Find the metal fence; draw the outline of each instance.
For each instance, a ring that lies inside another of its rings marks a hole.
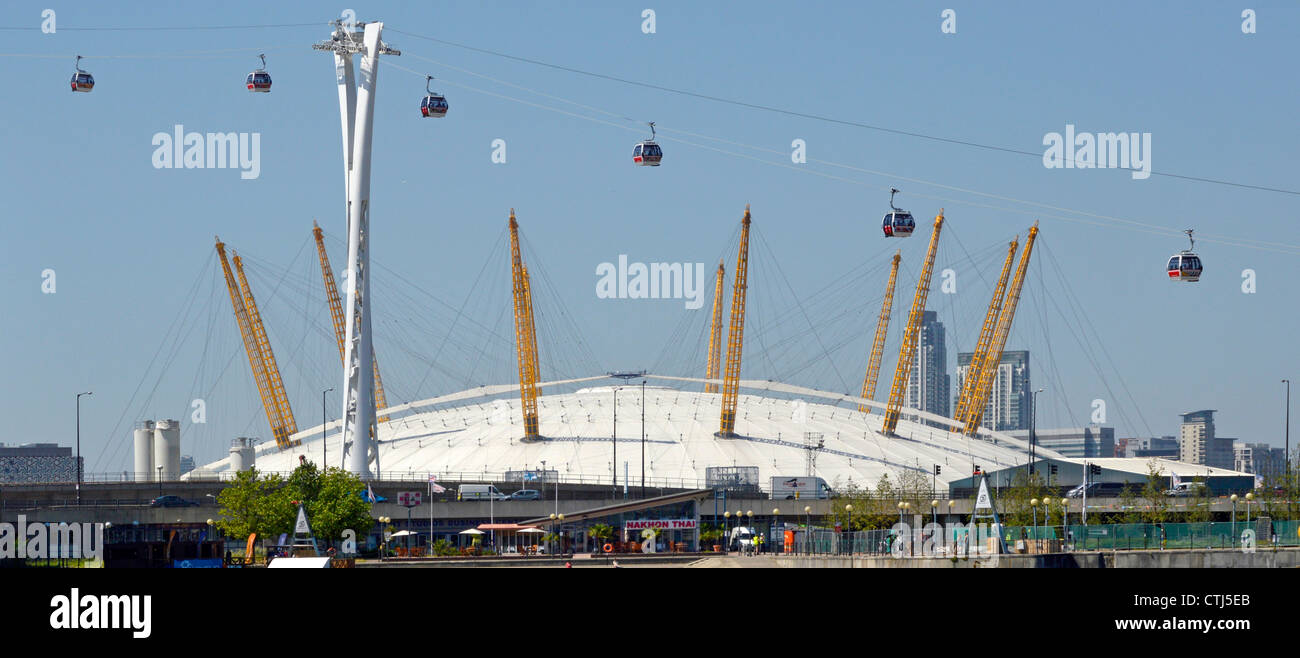
[[[1265,519],[1252,521],[1148,524],[1121,524],[1049,526],[1008,526],[1001,529],[1008,552],[1039,553],[1108,550],[1242,549],[1252,540],[1256,549],[1300,546],[1300,521],[1273,521]],[[791,530],[794,539],[787,550],[782,529],[777,528],[766,538],[769,552],[803,555],[846,556],[887,556],[899,538],[893,529],[884,529],[844,532],[820,528]],[[934,553],[941,556],[950,555],[955,549],[953,537],[941,537]],[[909,554],[922,555],[923,547],[913,537]],[[1253,530],[1254,537],[1243,536],[1246,530]]]

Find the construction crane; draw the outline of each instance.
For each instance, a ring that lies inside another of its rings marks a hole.
[[[1025,279],[1028,266],[1038,231],[1036,222],[1029,232],[1025,248],[1020,258],[1014,278],[1011,283],[989,349],[984,366],[981,371],[977,390],[967,409],[964,432],[968,436],[974,436],[979,428],[1000,362],[1002,353],[1010,331]]]
[[[724,264],[720,261],[716,274],[715,293],[713,302],[706,374],[706,379],[710,380],[705,386],[705,393],[718,393],[718,385],[711,381],[719,378],[722,329],[724,282],[725,275]]]
[[[747,283],[747,264],[751,218],[748,203],[742,221],[742,229],[738,252],[732,298],[729,333],[726,356],[719,430],[715,435],[721,438],[730,438],[736,436],[734,431],[741,364]]]
[[[531,305],[531,295],[526,271],[523,265],[518,236],[518,224],[512,207],[509,218],[509,228],[511,244],[513,293],[515,332],[519,370],[520,395],[524,427],[524,441],[536,441],[540,439],[537,405],[537,345]]]
[[[975,395],[982,370],[988,366],[987,355],[1004,301],[1006,287],[1018,247],[1018,236],[1009,245],[1008,253],[993,293],[991,301],[964,379],[962,385],[953,419],[964,426],[970,407]],[[998,367],[995,362],[992,367]]]
[[[935,220],[925,259],[922,266],[904,335],[888,403],[882,427],[882,433],[887,436],[892,436],[897,426],[917,347],[921,324],[925,309],[937,247],[944,219],[942,208]]]
[[[278,448],[285,449],[297,444],[288,438],[297,431],[266,334],[242,269],[242,260],[236,255],[234,259],[239,276],[238,284],[225,253],[224,244],[216,237],[216,248],[223,271],[235,316],[269,424]]]
[[[346,331],[346,322],[340,297],[336,285],[336,281],[324,246],[323,233],[319,226],[313,220],[313,234],[315,238],[324,286],[331,314],[335,334],[341,361],[345,358],[344,346]],[[387,407],[383,386],[376,357],[372,354],[372,358],[374,374],[374,393],[377,409],[381,410]],[[388,416],[378,417],[377,422],[385,422],[389,420]]]
[[[894,255],[883,302],[864,380],[860,397],[867,399],[874,399],[887,331],[887,327],[891,317],[893,299],[897,275],[901,258],[901,250]],[[869,413],[868,405],[860,404],[858,408],[860,412]]]

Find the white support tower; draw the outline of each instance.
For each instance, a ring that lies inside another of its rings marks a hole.
[[[369,221],[371,143],[379,54],[401,55],[381,42],[383,23],[346,23],[334,21],[335,29],[330,40],[316,44],[312,48],[333,53],[339,94],[344,152],[348,247],[348,260],[344,276],[346,320],[343,399],[342,468],[364,479],[377,477],[379,469],[373,383],[373,349],[371,323],[368,237]],[[353,71],[353,54],[362,54],[359,93]]]

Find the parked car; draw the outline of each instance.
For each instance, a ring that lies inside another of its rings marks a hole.
[[[150,507],[196,507],[200,505],[199,502],[187,500],[175,495],[164,495],[152,499],[150,503]]]
[[[540,500],[541,498],[539,490],[529,489],[523,489],[515,492],[510,495],[510,500]]]

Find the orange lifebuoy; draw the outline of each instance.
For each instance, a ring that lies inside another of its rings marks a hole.
[[[603,551],[606,553],[610,553],[613,551],[613,547],[610,543],[606,543],[603,547]]]

